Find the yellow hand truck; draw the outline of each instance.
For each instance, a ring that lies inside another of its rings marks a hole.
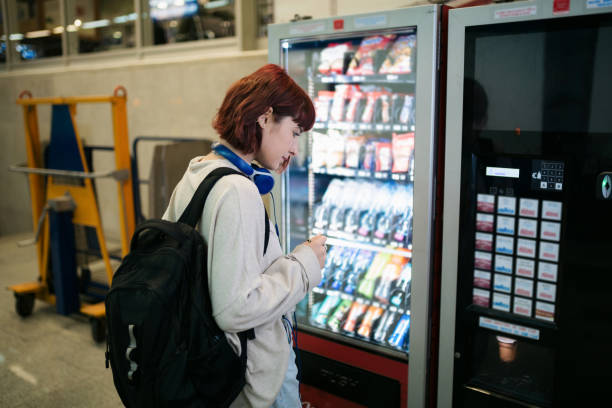
[[[106,328],[104,302],[84,303],[73,294],[73,283],[60,282],[61,290],[58,286],[58,274],[62,273],[67,282],[72,272],[65,273],[55,269],[76,268],[72,261],[57,266],[52,257],[72,260],[75,255],[57,252],[70,241],[64,231],[53,235],[53,215],[69,214],[68,218],[57,218],[56,225],[62,225],[62,219],[68,219],[71,223],[95,229],[100,254],[104,264],[109,288],[113,275],[109,253],[103,231],[93,180],[99,178],[113,178],[117,183],[119,218],[121,229],[121,258],[128,254],[129,242],[135,228],[135,214],[128,138],[126,105],[127,95],[126,89],[118,85],[111,96],[33,98],[29,91],[23,91],[16,102],[23,107],[27,163],[8,167],[9,170],[28,174],[35,239],[20,244],[35,244],[38,261],[38,280],[9,286],[14,293],[16,301],[16,312],[24,318],[32,313],[35,298],[57,306],[58,313],[67,314],[79,312],[89,317],[94,341],[104,341]],[[113,123],[113,147],[106,149],[114,151],[115,169],[108,172],[94,172],[89,169],[83,142],[79,136],[75,120],[77,104],[110,103]],[[52,121],[51,140],[47,149],[52,150],[45,163],[39,135],[37,105],[52,105]],[[50,278],[49,264],[51,264],[54,277]]]

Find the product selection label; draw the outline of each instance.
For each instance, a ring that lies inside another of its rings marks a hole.
[[[486,289],[490,289],[491,283],[491,273],[486,271],[475,269],[474,272],[474,286]]]
[[[543,260],[553,261],[554,262],[558,262],[559,254],[559,245],[555,243],[540,241],[540,249],[539,258]]]
[[[517,255],[527,257],[534,258],[536,254],[536,240],[524,239],[519,238],[517,241]]]
[[[500,235],[496,236],[496,243],[495,252],[511,255],[514,253],[514,238]]]
[[[509,256],[499,255],[495,255],[495,265],[494,269],[496,272],[500,272],[508,274],[512,274],[512,264],[513,258]]]
[[[473,303],[476,305],[488,308],[489,306],[490,292],[486,290],[485,290],[474,288],[473,291]]]
[[[494,222],[494,216],[489,214],[479,213],[477,213],[476,218],[476,227],[477,231],[489,232],[493,232]]]
[[[541,300],[545,300],[553,302],[555,301],[556,291],[556,285],[551,283],[538,282],[537,287],[537,298]]]
[[[515,235],[515,218],[506,216],[497,216],[497,227],[496,231],[498,234]]]
[[[514,294],[530,298],[533,297],[533,284],[534,286],[533,280],[521,278],[515,278],[515,285]]]
[[[490,253],[479,251],[475,251],[475,260],[474,262],[475,268],[483,270],[491,270],[492,264],[492,254]]]
[[[557,222],[541,221],[541,230],[540,239],[554,241],[560,241],[560,234],[561,224]]]
[[[524,218],[519,218],[518,229],[518,235],[522,237],[533,238],[537,238],[537,226],[538,224],[536,220]]]
[[[516,275],[530,278],[534,278],[535,274],[535,261],[527,259],[521,258],[517,258],[516,263]]]
[[[510,311],[510,303],[511,297],[508,295],[503,294],[494,292],[493,295],[493,303],[492,308],[498,310],[508,312]]]
[[[538,279],[547,281],[556,282],[557,278],[558,264],[545,262],[540,261],[538,265]]]
[[[562,203],[555,201],[548,201],[544,200],[542,203],[542,219],[560,221],[561,219]]]
[[[550,321],[554,321],[555,309],[555,305],[548,303],[536,301],[535,312],[535,317],[539,319]]]
[[[499,214],[512,215],[512,216],[516,215],[516,197],[498,196],[498,206],[497,211]]]
[[[531,199],[521,198],[520,200],[519,215],[525,217],[529,217],[536,218],[538,215],[539,200],[535,199]]]
[[[494,290],[502,292],[509,293],[511,292],[511,276],[496,273],[494,276]]]
[[[475,248],[479,250],[488,251],[492,251],[493,245],[493,235],[488,233],[478,232],[476,232],[476,237]]]
[[[493,213],[495,208],[495,196],[486,194],[477,194],[477,211],[488,213]]]
[[[532,304],[532,300],[516,297],[514,298],[513,309],[513,313],[521,315],[528,317],[531,317]]]

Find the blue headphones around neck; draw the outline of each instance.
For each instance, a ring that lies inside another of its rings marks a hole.
[[[242,172],[252,180],[258,189],[259,193],[263,195],[271,192],[274,185],[274,179],[270,171],[254,164],[249,164],[226,146],[219,143],[217,143],[212,146],[212,150],[219,155],[223,157],[233,164]]]

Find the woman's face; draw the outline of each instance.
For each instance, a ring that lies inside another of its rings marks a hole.
[[[261,165],[270,170],[274,170],[280,173],[286,169],[292,156],[298,155],[298,138],[303,131],[294,121],[292,117],[288,116],[282,117],[276,122],[271,114],[262,120],[259,123],[262,129],[262,140],[260,150],[256,153],[255,158]]]

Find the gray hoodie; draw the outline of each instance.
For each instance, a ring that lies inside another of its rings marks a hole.
[[[220,179],[211,191],[205,205],[199,229],[208,245],[208,277],[214,318],[227,337],[235,352],[240,354],[240,344],[236,333],[254,327],[256,339],[249,340],[246,379],[247,384],[232,406],[269,407],[274,401],[283,381],[288,363],[289,350],[286,332],[281,320],[282,316],[292,311],[297,303],[321,281],[321,270],[316,256],[310,247],[301,244],[288,255],[284,256],[278,238],[272,225],[267,252],[263,257],[265,231],[263,202],[255,185],[248,179],[240,175],[229,175]],[[213,170],[220,167],[238,168],[224,159],[200,161],[203,157],[196,157],[190,162],[187,170],[175,188],[163,218],[172,221],[177,221],[200,183]]]

